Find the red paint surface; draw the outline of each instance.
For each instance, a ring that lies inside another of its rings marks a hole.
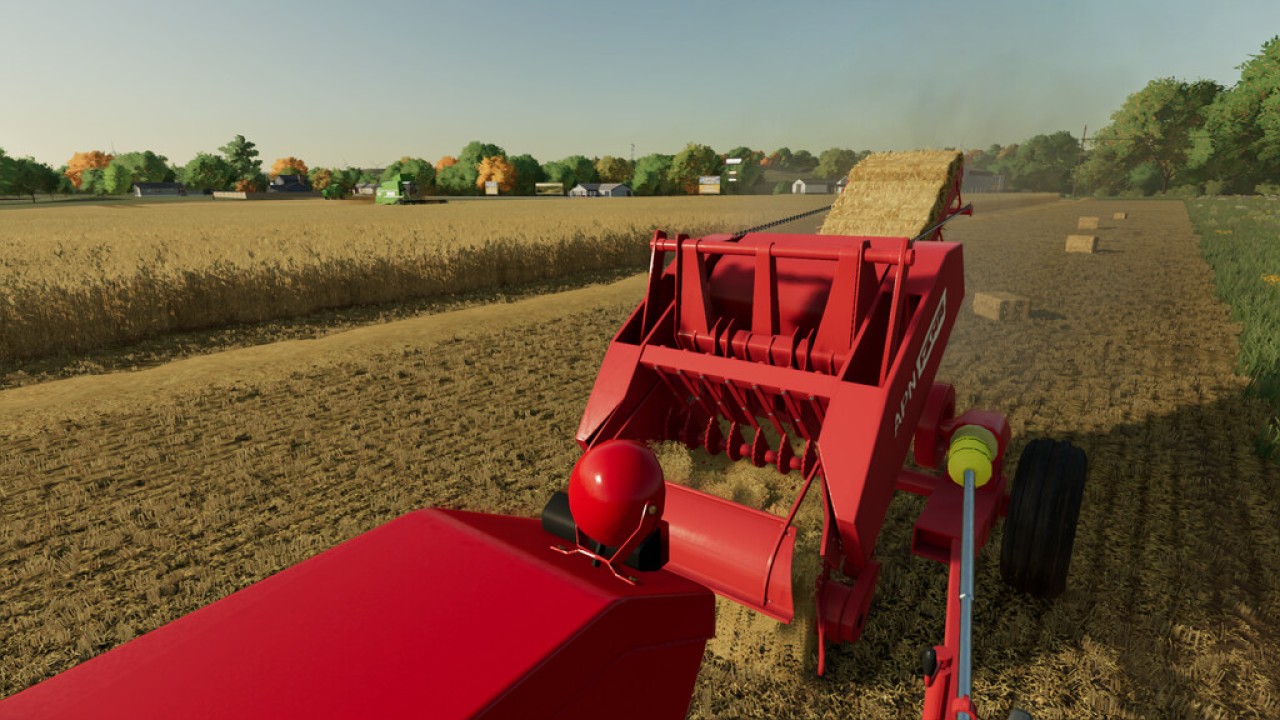
[[[711,592],[669,572],[637,573],[642,583],[632,588],[581,557],[564,557],[549,548],[560,540],[542,531],[537,520],[425,509],[399,518],[0,702],[0,718],[44,719],[63,718],[301,718],[624,717],[684,717],[706,640],[714,633],[714,604]],[[645,698],[614,703],[611,694],[625,687],[644,691]],[[603,691],[612,704],[600,708]]]

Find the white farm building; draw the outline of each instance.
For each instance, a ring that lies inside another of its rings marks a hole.
[[[568,192],[569,196],[574,197],[628,197],[634,194],[632,190],[627,185],[619,183],[583,183],[577,185]]]
[[[832,184],[830,181],[821,179],[806,179],[802,178],[794,181],[792,188],[792,194],[829,194],[832,190]]]

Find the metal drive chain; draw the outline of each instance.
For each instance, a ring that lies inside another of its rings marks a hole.
[[[755,232],[759,232],[795,221],[801,219],[829,211],[834,206],[834,202],[832,205],[800,213],[747,229],[734,234],[731,239],[733,242],[741,239],[747,234]]]

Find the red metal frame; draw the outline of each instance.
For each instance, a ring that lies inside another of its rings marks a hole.
[[[543,531],[538,520],[432,509],[407,514],[1,701],[0,718],[30,720],[156,720],[176,718],[269,718],[283,720],[324,717],[377,718],[559,718],[684,718],[707,641],[714,633],[714,596],[705,588],[666,571],[645,572],[639,584],[620,583],[605,569],[549,549],[558,538]]]
[[[940,227],[921,239],[767,234],[653,237],[647,294],[610,344],[577,434],[584,450],[606,440],[672,441],[787,473],[799,470],[804,481],[788,516],[780,518],[669,482],[665,517],[670,522],[671,568],[723,595],[786,623],[795,615],[791,573],[796,508],[818,479],[826,518],[820,550],[824,568],[815,590],[820,638],[819,672],[824,671],[826,642],[854,642],[861,634],[879,572],[874,547],[894,491],[913,492],[930,498],[913,531],[912,552],[949,565],[953,591],[959,567],[962,490],[947,478],[902,467],[913,438],[917,465],[936,469],[956,426],[979,423],[993,432],[1000,443],[992,480],[977,492],[975,549],[980,550],[1005,508],[1002,457],[1009,440],[1008,422],[1000,414],[971,410],[956,419],[954,391],[934,378],[964,293],[962,247],[941,240]],[[942,697],[955,689],[951,663],[944,660],[928,680],[925,717],[950,717],[959,705]],[[940,658],[951,658],[958,649],[958,604],[952,592]],[[958,181],[946,203],[948,213],[961,212]]]

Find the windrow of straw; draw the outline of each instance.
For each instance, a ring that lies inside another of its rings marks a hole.
[[[648,257],[648,242],[655,228],[698,234],[731,231],[796,211],[798,199],[748,198],[637,198],[624,201],[546,201],[458,202],[443,206],[388,208],[351,203],[304,201],[245,206],[213,203],[133,206],[128,213],[112,207],[58,207],[4,212],[0,222],[0,362],[91,351],[170,333],[294,317],[325,309],[426,298],[527,284],[628,267],[643,271]]]
[[[915,237],[942,219],[949,192],[962,168],[963,154],[956,151],[910,151],[872,154],[855,165],[848,175],[846,187],[827,216],[821,230],[821,234],[882,237]]]

